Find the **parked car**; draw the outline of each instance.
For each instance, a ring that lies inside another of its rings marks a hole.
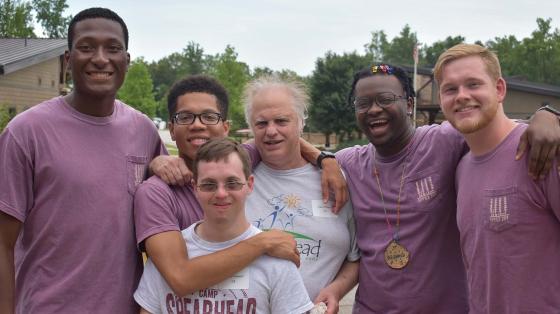
[[[162,118],[158,117],[154,117],[152,120],[154,123],[157,129],[162,130],[164,130],[166,128],[167,124]]]

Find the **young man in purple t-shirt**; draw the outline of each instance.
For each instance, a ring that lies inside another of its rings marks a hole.
[[[356,73],[348,101],[354,105],[358,125],[371,143],[367,145],[353,147],[338,152],[336,156],[346,173],[357,225],[358,245],[363,255],[360,262],[359,283],[353,313],[468,313],[468,305],[465,272],[462,264],[458,230],[456,224],[456,195],[454,186],[455,170],[460,159],[468,150],[463,138],[449,123],[414,128],[410,119],[413,107],[414,93],[411,80],[401,68],[379,63]],[[319,155],[312,146],[306,145],[302,151],[309,160]],[[549,113],[539,113],[537,119],[551,121],[546,127],[558,127]],[[543,127],[535,133],[544,134]],[[507,157],[514,161],[515,153]]]
[[[69,95],[48,100],[15,117],[0,136],[0,261],[0,313],[129,313],[138,313],[138,308],[132,297],[141,274],[141,259],[135,247],[132,213],[133,195],[138,184],[143,180],[150,160],[165,151],[154,125],[146,116],[115,99],[117,91],[123,82],[129,62],[127,26],[117,14],[107,9],[91,8],[78,13],[69,24],[68,37],[68,50],[64,56],[72,75],[74,89]]]
[[[214,285],[238,272],[265,253],[299,262],[299,257],[295,248],[295,242],[289,234],[278,231],[265,232],[245,240],[230,248],[208,255],[192,259],[188,258],[181,230],[202,219],[202,209],[195,196],[192,185],[169,185],[157,176],[153,176],[140,185],[135,195],[134,208],[134,217],[136,229],[136,240],[139,247],[146,252],[173,291],[180,296]],[[199,148],[209,140],[226,137],[229,130],[229,123],[227,117],[229,102],[226,90],[217,80],[204,75],[193,75],[179,81],[170,89],[168,96],[168,108],[170,115],[170,131],[172,138],[177,144],[180,158],[188,168],[192,170],[192,165]],[[255,149],[249,149],[253,160],[259,160]]]
[[[556,313],[560,311],[560,217],[560,177],[555,160],[553,170],[546,174],[543,180],[535,181],[527,176],[529,161],[526,156],[517,161],[507,157],[514,153],[526,126],[508,118],[504,113],[503,102],[506,95],[506,82],[502,77],[498,58],[494,53],[479,45],[459,44],[449,49],[439,57],[434,73],[440,87],[441,108],[449,122],[463,134],[471,151],[462,159],[457,169],[456,179],[457,193],[457,219],[468,285],[470,313]]]

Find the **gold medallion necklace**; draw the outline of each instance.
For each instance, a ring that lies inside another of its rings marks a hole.
[[[400,211],[400,199],[402,190],[404,183],[404,175],[406,167],[406,159],[403,163],[401,177],[400,185],[396,208],[397,214],[395,229],[392,240],[386,248],[384,254],[386,264],[391,268],[396,269],[402,269],[409,263],[410,255],[409,251],[401,244],[399,243]],[[392,225],[388,216],[378,171],[376,165],[376,149],[373,152],[373,170],[377,183],[382,202],[388,228],[391,233],[392,230]]]

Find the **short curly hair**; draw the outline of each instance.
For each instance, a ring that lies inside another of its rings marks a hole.
[[[355,89],[358,81],[363,78],[372,76],[377,75],[393,75],[399,80],[407,98],[409,99],[415,97],[415,93],[412,80],[405,70],[397,66],[387,64],[377,63],[379,64],[374,64],[355,73],[351,88],[347,98],[348,103],[349,107],[353,105],[353,101],[355,97]],[[372,69],[379,69],[384,68],[389,69],[386,71],[372,71]]]
[[[70,22],[68,28],[68,50],[72,49],[75,25],[79,22],[87,19],[102,18],[114,21],[120,24],[123,32],[125,44],[125,49],[128,50],[129,36],[128,29],[123,19],[116,13],[110,9],[97,7],[94,7],[83,10],[73,17]]]
[[[206,75],[191,75],[175,83],[170,90],[167,97],[167,103],[170,121],[172,118],[173,114],[175,114],[177,105],[178,98],[183,95],[189,93],[194,93],[198,92],[213,95],[218,99],[218,108],[223,120],[227,120],[229,101],[228,95],[226,89],[215,79]]]

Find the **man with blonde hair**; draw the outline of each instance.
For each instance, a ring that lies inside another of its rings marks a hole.
[[[440,87],[439,93],[442,111],[453,126],[463,134],[470,150],[460,162],[456,172],[457,200],[457,220],[464,263],[467,271],[470,313],[556,313],[560,308],[560,299],[557,294],[560,287],[560,210],[560,176],[557,170],[557,160],[552,171],[548,172],[543,180],[533,181],[527,176],[529,161],[527,155],[519,160],[512,160],[509,156],[513,155],[527,125],[518,123],[505,115],[503,105],[506,94],[506,81],[502,78],[498,57],[486,48],[477,45],[459,44],[449,49],[440,56],[434,70],[435,77]]]

